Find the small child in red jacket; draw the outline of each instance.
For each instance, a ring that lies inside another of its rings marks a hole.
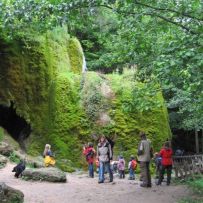
[[[83,154],[86,156],[86,160],[88,164],[89,176],[89,177],[94,178],[94,167],[93,167],[95,152],[95,148],[94,150],[93,145],[92,143],[88,143],[88,146],[84,146],[83,150]]]
[[[167,172],[167,185],[170,185],[172,169],[172,156],[173,152],[171,148],[170,147],[170,143],[168,142],[166,142],[164,146],[161,150],[159,154],[162,159],[161,164],[161,168],[159,176],[159,179],[157,185],[161,185],[164,175],[166,169]]]

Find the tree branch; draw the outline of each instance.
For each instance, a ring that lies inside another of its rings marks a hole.
[[[194,16],[189,15],[191,14],[186,13],[182,13],[178,11],[172,9],[166,8],[162,8],[156,7],[146,4],[136,1],[134,3],[138,5],[139,5],[150,8],[154,10],[165,11],[175,13],[181,16],[187,17],[193,19],[200,21],[203,21],[203,18],[199,18]]]
[[[153,17],[157,17],[169,23],[177,26],[182,28],[182,29],[187,31],[188,32],[195,35],[197,35],[200,33],[193,31],[195,30],[192,30],[188,27],[184,25],[169,19],[161,15],[154,12],[150,13],[142,13],[142,15],[145,15]],[[118,10],[116,10],[112,7],[106,4],[94,4],[96,5],[92,5],[92,7],[104,7],[114,11],[120,14],[131,15],[137,15],[137,13],[133,12],[129,12]],[[78,7],[72,7],[72,9],[89,8],[89,5],[83,5],[85,4],[81,5],[82,4],[78,5],[76,6]],[[137,2],[136,0],[135,4]]]
[[[150,16],[154,17],[155,16],[167,22],[175,25],[180,27],[185,30],[191,33],[192,34],[200,34],[183,25],[177,22],[171,20],[161,15],[154,13],[143,13],[141,14]],[[121,14],[136,15],[137,13],[132,12],[128,12],[116,10],[117,13]],[[111,7],[107,5],[103,4],[105,5],[99,5],[99,6],[108,8],[109,9],[113,10],[113,7]]]

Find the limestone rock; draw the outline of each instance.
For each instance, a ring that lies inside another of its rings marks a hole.
[[[12,147],[7,144],[8,143],[2,142],[0,144],[0,154],[7,156],[9,156],[13,151]]]
[[[6,164],[8,160],[5,156],[1,155],[0,156],[0,168],[3,168]]]
[[[46,168],[40,168],[26,169],[23,173],[22,175],[24,179],[29,180],[33,180],[37,181],[37,180],[41,181],[56,182],[66,182],[66,174],[62,171],[56,168],[50,167]]]
[[[0,200],[1,200],[0,202],[5,203],[23,203],[24,201],[24,194],[20,191],[11,187],[7,186],[5,183],[1,182],[0,183]]]

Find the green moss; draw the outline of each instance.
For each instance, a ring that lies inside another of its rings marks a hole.
[[[56,156],[57,165],[65,170],[72,171],[75,166],[79,168],[85,161],[81,152],[83,144],[92,139],[90,135],[93,133],[104,133],[108,136],[112,137],[116,136],[115,155],[122,153],[127,158],[132,154],[136,155],[139,138],[137,136],[140,131],[145,131],[152,142],[155,150],[159,149],[164,141],[170,136],[170,129],[168,123],[168,117],[161,91],[153,98],[161,103],[160,107],[145,111],[127,111],[123,101],[131,101],[135,99],[132,94],[132,89],[137,83],[132,80],[132,76],[108,75],[105,76],[92,72],[86,74],[84,79],[80,74],[82,69],[83,57],[83,52],[78,40],[69,36],[64,28],[58,28],[41,36],[28,36],[14,41],[9,44],[1,40],[0,43],[0,49],[2,53],[6,53],[0,59],[0,104],[9,105],[12,100],[16,109],[17,114],[25,118],[32,128],[32,133],[29,137],[27,144],[28,153],[34,155],[38,155],[42,154],[45,144],[50,143]],[[99,118],[99,114],[104,112],[109,115],[111,120],[108,124],[100,125],[97,121]],[[112,94],[109,98],[102,94],[101,86],[105,83],[112,90]],[[139,84],[144,87],[146,84]]]
[[[70,59],[71,69],[74,73],[81,73],[83,64],[83,53],[80,43],[77,38],[72,38],[69,40],[68,47],[68,51]]]

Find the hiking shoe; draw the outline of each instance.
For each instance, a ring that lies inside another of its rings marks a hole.
[[[140,184],[140,187],[149,187],[145,184]]]

